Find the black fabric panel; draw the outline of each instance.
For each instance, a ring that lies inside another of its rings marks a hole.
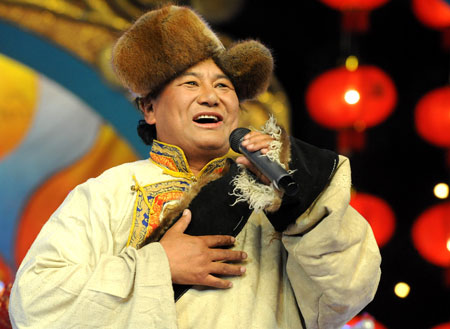
[[[231,181],[234,176],[238,174],[238,167],[234,162],[230,167],[229,171],[221,178],[211,182],[204,186],[196,197],[192,201],[189,207],[192,213],[192,219],[185,233],[193,236],[208,235],[230,235],[236,237],[245,225],[251,213],[247,203],[243,202],[238,203],[232,206],[237,198],[231,195],[233,188]],[[186,285],[173,284],[176,301],[192,286]]]
[[[265,212],[267,216],[277,232],[282,232],[302,214],[306,211],[327,185],[334,172],[337,167],[339,158],[337,154],[329,150],[319,148],[294,138],[291,138],[291,161],[289,164],[290,170],[297,170],[293,173],[293,177],[299,186],[299,192],[293,196],[283,196],[282,203],[279,210],[274,213]]]

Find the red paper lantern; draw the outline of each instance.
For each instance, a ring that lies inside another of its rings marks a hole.
[[[421,256],[431,263],[445,268],[450,266],[450,202],[446,202],[432,207],[427,210],[420,215],[413,225],[412,230],[412,237],[415,248],[416,248]]]
[[[390,0],[319,0],[329,6],[335,9],[340,10],[372,10],[387,3]]]
[[[366,193],[361,193],[357,192],[352,194],[350,205],[358,211],[370,224],[379,247],[385,245],[391,238],[395,230],[395,215],[389,204],[380,198]]]
[[[374,9],[384,4],[390,0],[319,0],[329,6],[337,10],[341,11],[342,15],[342,28],[347,31],[362,32],[368,31],[369,23],[369,12]]]
[[[310,116],[318,123],[328,128],[335,129],[358,127],[362,129],[377,125],[386,119],[392,112],[396,103],[397,98],[397,94],[395,86],[389,76],[380,69],[374,66],[363,65],[352,71],[348,70],[344,67],[335,68],[322,74],[312,81],[306,92],[306,103]],[[352,104],[345,100],[349,93],[355,91],[359,94],[359,99],[356,103]]]
[[[434,90],[428,93],[419,100],[415,110],[415,125],[418,133],[427,141],[435,145],[443,147],[450,147],[450,86],[446,86]]]
[[[418,19],[420,21],[425,25],[431,28],[438,29],[444,29],[450,27],[450,5],[443,0],[412,0],[412,8],[414,13]]]
[[[8,265],[4,261],[0,256],[0,329],[11,329],[11,324],[10,322],[8,308],[9,310],[9,299],[12,283],[13,277],[10,269]]]
[[[9,303],[10,293],[12,285],[8,284],[4,289],[0,291],[0,329],[10,329],[12,328],[9,316]]]
[[[347,327],[343,327],[343,329],[352,328],[364,328],[383,329],[387,329],[385,326],[380,323],[372,316],[366,313],[366,314],[356,316],[347,323]],[[361,326],[361,323],[363,321],[369,323],[366,326],[364,322]]]
[[[435,326],[432,328],[430,329],[450,329],[450,322],[446,322],[448,323],[445,323]]]

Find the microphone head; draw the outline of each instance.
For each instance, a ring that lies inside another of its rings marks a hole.
[[[230,146],[232,149],[232,150],[238,153],[242,153],[241,152],[239,148],[241,142],[244,136],[250,132],[250,130],[246,128],[237,128],[231,132],[229,139]]]

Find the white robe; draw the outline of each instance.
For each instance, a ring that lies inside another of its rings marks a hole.
[[[193,287],[175,303],[168,260],[160,243],[151,243],[139,250],[126,246],[137,195],[129,187],[134,184],[133,175],[142,186],[173,179],[158,166],[147,159],[115,167],[76,187],[44,226],[21,264],[11,293],[10,316],[14,328],[180,328],[212,329],[237,328],[302,328],[297,302],[308,329],[326,329],[339,328],[355,315],[373,299],[380,277],[380,254],[369,225],[348,203],[350,198],[350,168],[348,159],[340,157],[339,165],[329,185],[308,210],[284,232],[281,239],[274,239],[274,230],[262,211],[253,213],[245,227],[237,236],[235,249],[247,252],[246,273],[242,276],[229,278],[234,286],[227,290]],[[305,222],[319,222],[312,230],[301,236]]]

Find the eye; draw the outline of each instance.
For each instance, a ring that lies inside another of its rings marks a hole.
[[[198,86],[198,83],[195,81],[187,81],[183,83],[186,85],[191,86]]]
[[[219,88],[224,88],[233,89],[230,83],[224,82],[220,82],[216,84],[216,87]]]

